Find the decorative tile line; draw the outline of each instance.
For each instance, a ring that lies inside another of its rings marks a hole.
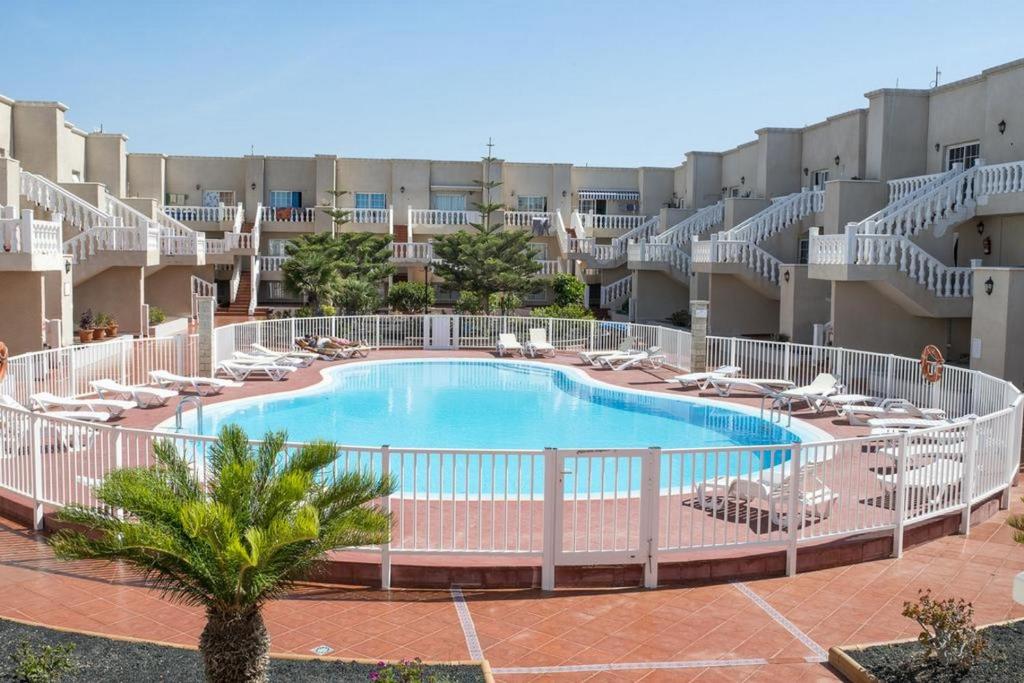
[[[720,659],[642,662],[621,662],[601,664],[567,665],[528,667],[492,667],[492,673],[502,675],[591,672],[658,669],[659,670],[696,669],[728,667],[760,666],[769,664],[768,660],[761,658],[749,659]]]
[[[729,582],[759,607],[781,626],[801,642],[812,652],[813,656],[805,657],[806,661],[814,663],[826,662],[828,658],[828,652],[818,644],[760,596],[745,584],[738,581]]]
[[[473,620],[462,590],[460,586],[452,585],[450,591],[466,642],[468,652],[470,660],[483,660],[483,654]]]

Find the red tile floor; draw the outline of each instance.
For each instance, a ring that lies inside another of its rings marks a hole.
[[[467,659],[484,655],[501,681],[684,681],[835,680],[835,674],[820,661],[829,646],[913,637],[914,625],[899,614],[904,600],[915,598],[919,588],[932,587],[940,596],[953,595],[974,601],[978,624],[1024,617],[1024,608],[1011,602],[1012,577],[1024,569],[1024,548],[1015,544],[1004,519],[1011,512],[1024,512],[1015,489],[1011,508],[974,527],[969,537],[951,535],[905,551],[904,557],[801,574],[794,577],[654,590],[483,591],[470,589],[385,591],[352,587],[306,585],[265,608],[274,652],[310,653],[315,646],[328,645],[337,657],[383,658],[418,657],[433,660]],[[118,565],[56,561],[41,537],[17,524],[0,520],[0,615],[41,624],[194,645],[203,624],[201,611],[172,604],[147,589],[133,574]]]

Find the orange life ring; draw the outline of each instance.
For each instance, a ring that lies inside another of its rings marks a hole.
[[[938,382],[942,377],[944,365],[944,359],[942,354],[938,347],[934,345],[926,345],[922,351],[920,357],[920,364],[922,375],[928,382],[933,383]]]
[[[0,342],[0,381],[2,381],[6,375],[8,366],[9,354],[8,347],[2,342]]]

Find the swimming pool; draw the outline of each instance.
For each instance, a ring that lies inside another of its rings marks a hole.
[[[715,448],[722,451],[698,458],[662,458],[662,485],[683,485],[706,472],[727,475],[773,466],[789,459],[789,443],[821,438],[821,432],[796,421],[788,428],[760,419],[757,411],[739,406],[727,407],[718,402],[613,387],[597,381],[578,369],[524,361],[451,359],[352,362],[326,369],[323,382],[306,389],[205,406],[201,434],[215,434],[224,424],[237,423],[254,439],[273,429],[287,431],[289,441],[327,440],[370,448],[392,445],[391,471],[401,474],[402,488],[432,493],[467,493],[487,496],[516,492],[529,496],[543,489],[543,458],[504,450],[578,449]],[[639,485],[640,457],[610,453],[570,463],[576,475],[575,490],[592,492]],[[354,452],[346,465],[380,470],[380,454]],[[186,413],[182,431],[197,433],[195,410]],[[729,447],[780,446],[751,451]],[[160,426],[173,431],[173,419]]]

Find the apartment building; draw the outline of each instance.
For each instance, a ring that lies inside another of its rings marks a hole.
[[[335,230],[323,207],[349,208],[352,220],[341,230],[391,234],[398,280],[426,281],[437,287],[442,305],[456,298],[432,272],[432,239],[480,220],[473,209],[484,174],[501,184],[492,198],[506,206],[501,222],[531,232],[544,273],[571,272],[589,284],[589,302],[622,320],[664,320],[696,299],[708,299],[712,334],[767,336],[908,355],[933,342],[946,350],[948,357],[1021,382],[1024,368],[1012,353],[1024,242],[1024,151],[1024,60],[929,90],[884,89],[866,93],[866,105],[800,128],[761,127],[750,141],[725,151],[690,151],[676,168],[611,168],[539,163],[347,158],[338,155],[203,157],[130,152],[124,135],[81,131],[65,119],[65,104],[0,99],[1,283],[25,296],[0,303],[1,319],[22,321],[0,334],[18,351],[70,342],[77,317],[87,308],[113,313],[128,334],[147,333],[146,306],[159,306],[176,319],[187,319],[197,293],[215,293],[226,308],[244,313],[261,306],[294,307],[297,303],[281,282],[285,243],[299,234]],[[541,291],[528,304],[546,302]]]

